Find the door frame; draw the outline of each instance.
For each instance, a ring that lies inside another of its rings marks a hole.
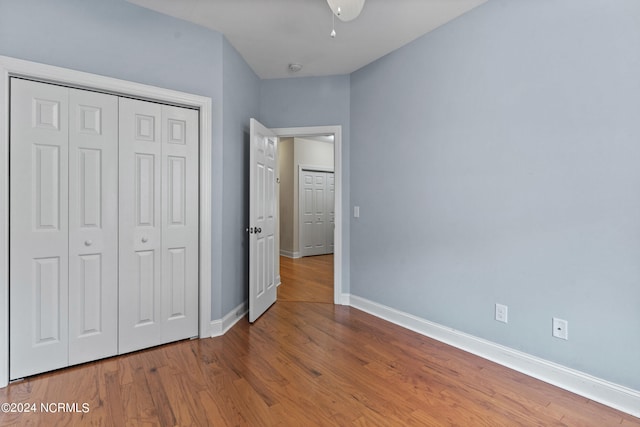
[[[211,229],[212,151],[212,102],[211,98],[93,74],[7,57],[0,55],[0,387],[8,386],[9,379],[9,174],[9,141],[10,77],[21,77],[39,81],[98,91],[195,109],[199,111],[199,268],[199,338],[211,337]]]
[[[342,139],[342,125],[335,125],[333,126],[297,127],[283,128],[272,128],[272,131],[279,137],[296,137],[330,135],[334,135],[334,154],[335,200],[334,271],[333,277],[334,297],[334,304],[339,305],[348,305],[348,301],[343,296],[343,282],[342,278],[343,264],[343,202],[342,198],[343,182]],[[279,253],[279,232],[278,234],[278,255]]]

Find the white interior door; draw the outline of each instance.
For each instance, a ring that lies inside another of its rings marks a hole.
[[[118,274],[118,100],[116,96],[69,88],[69,294],[69,365],[77,364],[110,356],[117,354]]]
[[[11,78],[10,189],[10,332],[10,380],[67,366],[198,335],[199,225],[198,211],[199,137],[198,111],[20,79]]]
[[[11,379],[117,354],[117,97],[12,78],[11,193],[11,331]]]
[[[161,344],[161,309],[162,305],[161,284],[161,174],[161,104],[122,98],[119,102],[119,139],[120,143],[119,156],[119,288],[119,352],[124,353]]]
[[[327,216],[327,226],[325,232],[327,253],[330,254],[334,253],[335,243],[335,176],[333,172],[328,172],[326,180],[327,184],[327,187],[325,203],[325,208]]]
[[[120,219],[119,234],[120,238],[119,331],[119,352],[124,353],[198,335],[198,120],[196,111],[143,101],[120,98]]]
[[[198,335],[198,191],[198,112],[194,110],[163,105],[162,110],[162,238],[162,323],[161,334],[163,343],[169,342]]]
[[[10,185],[10,380],[62,367],[68,365],[68,203],[68,89],[19,79],[12,79],[10,153],[11,170]]]
[[[276,196],[277,138],[273,132],[254,119],[250,119],[250,198],[249,253],[249,321],[253,322],[275,302],[277,297],[277,285],[276,280],[278,265],[278,256],[279,250],[276,246],[276,224],[278,220],[278,202]]]
[[[301,169],[299,173],[299,210],[300,244],[302,256],[312,256],[333,253],[334,241],[333,232],[335,225],[335,189],[334,174],[330,172],[317,171]]]

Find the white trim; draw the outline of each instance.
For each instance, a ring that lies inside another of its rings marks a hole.
[[[343,289],[342,276],[343,264],[343,215],[342,208],[343,204],[342,199],[343,181],[342,148],[342,126],[337,125],[335,126],[299,127],[287,128],[275,128],[271,130],[279,137],[297,137],[302,136],[325,135],[334,134],[334,140],[335,197],[335,228],[334,255],[334,304],[343,305],[342,291]]]
[[[242,319],[247,315],[248,311],[248,302],[243,302],[231,311],[225,315],[222,319],[215,320],[210,322],[210,327],[211,337],[215,337],[224,335],[227,331],[233,327],[238,321]]]
[[[339,298],[340,298],[340,305],[351,305],[351,295],[346,293],[342,293]]]
[[[549,361],[459,331],[377,303],[354,295],[349,295],[348,299],[351,306],[400,326],[450,345],[569,391],[640,418],[640,392]]]
[[[9,337],[8,258],[9,254],[8,231],[8,221],[9,203],[8,195],[9,137],[9,80],[11,76],[19,76],[37,80],[96,90],[198,109],[199,110],[200,140],[199,154],[200,158],[200,212],[199,238],[200,244],[199,284],[200,313],[199,328],[199,338],[210,337],[211,301],[211,196],[212,102],[210,98],[102,76],[6,57],[0,55],[0,292],[0,387],[5,387],[9,380]]]
[[[281,249],[280,251],[280,255],[288,258],[297,259],[302,257],[300,253],[301,252],[294,252]]]

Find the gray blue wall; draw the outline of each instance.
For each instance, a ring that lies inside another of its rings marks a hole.
[[[349,213],[350,187],[350,174],[349,170],[350,154],[350,75],[339,75],[335,76],[274,79],[261,81],[259,116],[261,121],[269,128],[342,125],[343,192],[342,196],[343,210],[343,251],[342,262],[343,268],[342,277],[343,289],[347,294],[349,290],[350,264],[350,217]]]
[[[223,274],[222,281],[224,290],[221,300],[222,307],[221,314],[225,315],[242,303],[248,301],[248,273],[249,269],[248,256],[248,234],[245,230],[249,223],[249,118],[258,118],[260,80],[233,47],[225,39],[223,43],[223,106],[224,126],[223,130],[224,142],[224,165],[222,211],[224,228],[222,246],[223,250],[222,255]]]
[[[640,390],[640,123],[640,1],[565,0],[561,1],[491,0],[484,5],[351,75],[351,204],[361,206],[361,218],[351,221],[351,293],[447,326]],[[569,341],[551,337],[552,315],[569,321]],[[493,321],[495,302],[509,305],[509,324]]]

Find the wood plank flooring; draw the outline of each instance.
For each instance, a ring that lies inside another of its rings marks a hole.
[[[278,300],[285,301],[319,302],[326,303],[333,303],[334,296],[333,279],[333,255],[319,255],[321,256],[306,257],[297,259],[293,259],[285,257],[280,257],[281,284],[278,289]]]
[[[29,378],[0,390],[0,402],[37,404],[39,413],[0,413],[0,425],[184,426],[572,426],[640,426],[640,420],[399,327],[355,309],[326,303],[290,301],[283,297],[252,326],[244,318],[222,337],[181,342]],[[79,403],[80,412],[41,413],[40,403]],[[82,413],[82,403],[88,404],[89,412]]]

